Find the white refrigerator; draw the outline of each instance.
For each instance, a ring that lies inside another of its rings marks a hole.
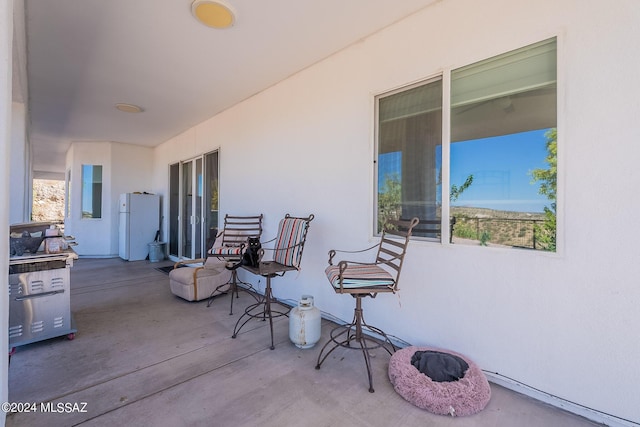
[[[142,260],[146,259],[149,254],[149,244],[154,241],[156,234],[159,229],[160,219],[160,199],[158,195],[148,194],[126,193],[120,195],[119,204],[119,255],[122,259],[131,261]]]

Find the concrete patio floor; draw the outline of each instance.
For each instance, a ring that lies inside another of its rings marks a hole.
[[[284,317],[275,322],[275,350],[270,350],[268,322],[250,321],[235,340],[230,338],[242,309],[254,300],[244,292],[234,306],[234,315],[229,315],[229,296],[219,296],[209,308],[205,302],[186,302],[170,293],[167,276],[154,268],[172,263],[128,262],[117,259],[80,259],[71,270],[71,307],[78,331],[73,341],[62,337],[18,347],[11,359],[9,370],[9,401],[14,402],[44,402],[74,404],[85,412],[57,413],[16,413],[7,415],[6,426],[253,426],[545,426],[588,427],[598,424],[493,384],[491,401],[483,411],[473,416],[456,418],[431,414],[408,403],[395,392],[387,377],[388,354],[379,350],[372,359],[375,393],[369,393],[365,368],[361,353],[343,349],[335,350],[319,370],[314,369],[320,345],[306,351],[295,347],[288,338],[288,321]],[[333,324],[323,319],[321,344],[325,341]],[[278,296],[277,281],[273,292]]]

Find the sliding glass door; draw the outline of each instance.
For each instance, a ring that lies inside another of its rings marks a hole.
[[[213,152],[204,156],[204,168],[205,172],[203,208],[205,213],[204,219],[205,219],[203,231],[205,236],[204,243],[205,250],[208,250],[214,243],[218,230],[219,212],[218,197],[219,185],[218,152]]]
[[[218,221],[218,152],[212,152],[196,158],[170,165],[169,235],[169,255],[179,259],[193,259],[203,257],[215,238]]]

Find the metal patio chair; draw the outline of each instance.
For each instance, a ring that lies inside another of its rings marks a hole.
[[[271,283],[271,279],[278,276],[283,276],[286,272],[299,270],[309,225],[314,217],[313,213],[307,217],[293,217],[287,214],[279,223],[277,236],[273,248],[260,248],[259,253],[258,266],[254,267],[247,265],[240,266],[249,272],[266,278],[264,297],[259,301],[247,307],[244,313],[236,323],[232,338],[236,338],[241,329],[252,319],[269,320],[271,339],[270,349],[274,350],[273,323],[273,317],[287,316],[290,308],[279,302],[273,297]],[[266,250],[273,252],[272,259],[267,261],[263,259]],[[284,312],[272,307],[273,302],[283,306]]]
[[[390,221],[385,225],[379,244],[360,251],[343,251],[333,250],[329,251],[329,265],[325,271],[327,277],[335,292],[341,294],[347,294],[355,298],[356,305],[352,322],[348,324],[335,327],[330,333],[330,338],[324,345],[319,353],[316,369],[320,369],[321,365],[332,352],[340,347],[351,349],[360,349],[364,356],[369,382],[369,392],[374,392],[371,372],[370,351],[379,348],[384,348],[390,355],[397,349],[382,329],[367,324],[363,318],[362,298],[367,297],[375,298],[378,293],[394,293],[398,291],[398,282],[407,248],[413,229],[419,222],[418,217],[410,220]],[[367,263],[343,260],[337,264],[333,264],[333,259],[337,252],[365,252],[376,248],[377,252],[374,263]],[[381,337],[376,340],[375,336]]]

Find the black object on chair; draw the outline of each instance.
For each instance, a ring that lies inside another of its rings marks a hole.
[[[407,248],[413,229],[419,222],[418,217],[410,220],[390,221],[385,225],[379,244],[358,252],[362,252],[377,248],[377,254],[374,263],[366,263],[350,261],[340,261],[336,266],[332,263],[337,250],[329,251],[329,265],[325,271],[328,279],[336,293],[349,294],[356,299],[356,305],[352,322],[345,325],[339,325],[330,332],[330,339],[322,348],[319,354],[316,369],[320,369],[321,365],[331,353],[339,347],[351,349],[361,349],[365,360],[369,383],[369,391],[373,392],[370,356],[369,351],[378,348],[384,348],[390,355],[397,349],[383,330],[367,324],[363,318],[362,297],[368,297],[375,298],[378,293],[394,292],[398,291],[398,282]],[[381,337],[380,340],[372,338],[372,334]]]
[[[278,232],[273,249],[262,247],[259,251],[259,261],[257,267],[242,264],[242,268],[252,273],[266,278],[266,283],[264,297],[259,301],[247,307],[244,314],[236,321],[232,338],[236,338],[243,326],[252,319],[257,318],[264,320],[268,319],[271,333],[271,349],[275,349],[273,333],[273,317],[288,316],[290,307],[281,304],[272,295],[271,278],[278,276],[283,276],[286,272],[299,270],[309,224],[314,218],[313,213],[307,217],[293,217],[287,214],[279,223]],[[266,250],[273,251],[273,259],[269,261],[262,260]],[[274,310],[271,303],[277,303],[284,307],[285,311]]]

